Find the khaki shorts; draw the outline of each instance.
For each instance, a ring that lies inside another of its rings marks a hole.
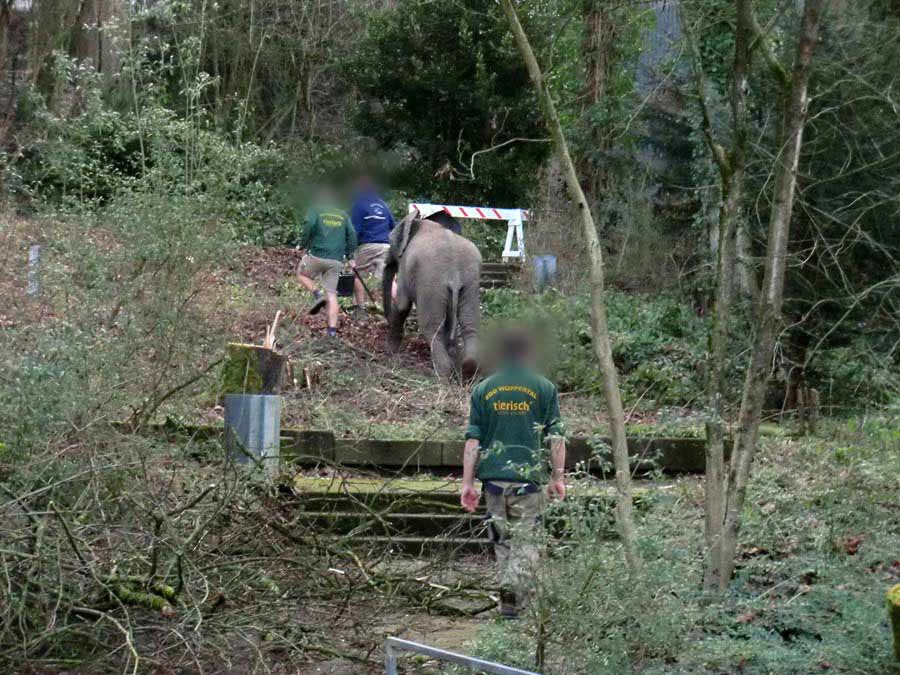
[[[519,596],[520,604],[527,597],[531,584],[531,578],[541,557],[542,543],[538,534],[542,514],[546,506],[545,487],[534,493],[519,495],[511,488],[517,484],[501,481],[490,482],[509,491],[502,494],[494,494],[484,491],[488,516],[489,534],[494,549],[501,586],[514,590]]]
[[[340,261],[322,258],[306,254],[301,260],[298,267],[298,272],[303,275],[314,279],[318,279],[323,287],[330,293],[336,293],[339,277],[344,264]]]
[[[355,259],[356,269],[363,274],[373,274],[379,278],[383,276],[384,268],[390,245],[381,243],[370,243],[363,244],[356,249]]]

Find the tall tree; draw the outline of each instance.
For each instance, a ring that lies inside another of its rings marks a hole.
[[[417,0],[398,0],[396,8],[370,16],[365,34],[358,40],[348,59],[347,77],[360,96],[355,118],[357,130],[374,141],[383,152],[399,157],[397,182],[411,193],[461,203],[484,200],[500,205],[514,206],[526,203],[548,149],[539,114],[532,105],[527,73],[516,50],[507,38],[506,20],[496,4],[479,0],[434,3]]]
[[[512,0],[502,0],[501,4],[508,18],[510,26],[536,92],[562,168],[569,193],[579,213],[590,256],[591,324],[595,352],[600,364],[612,439],[618,497],[616,510],[617,524],[622,540],[627,563],[632,571],[641,567],[633,515],[633,503],[624,415],[616,367],[613,359],[604,293],[604,267],[603,252],[593,217],[581,186],[576,168],[572,159],[552,95],[547,87],[540,67]]]
[[[744,189],[749,133],[747,94],[752,47],[752,20],[749,0],[737,0],[737,18],[735,32],[735,46],[730,97],[731,109],[730,142],[721,139],[714,126],[713,104],[691,16],[683,15],[686,36],[690,45],[693,76],[702,119],[704,139],[718,172],[720,197],[717,228],[716,287],[710,332],[707,377],[707,437],[705,491],[705,535],[708,557],[704,586],[707,590],[718,589],[719,582],[712,572],[719,569],[720,540],[725,511],[725,407],[728,322],[731,311],[736,265],[736,237]]]
[[[750,0],[737,0],[741,46],[737,52],[746,54],[752,30],[752,40],[758,47],[781,92],[780,109],[781,121],[779,153],[776,159],[773,200],[769,221],[764,280],[756,309],[754,333],[749,369],[746,373],[728,477],[723,521],[719,529],[717,519],[710,522],[709,540],[714,550],[708,559],[705,577],[708,584],[724,591],[733,575],[738,534],[753,459],[757,445],[760,420],[777,335],[780,325],[791,222],[797,185],[797,175],[807,117],[809,82],[824,8],[829,0],[805,0],[799,29],[797,52],[790,72],[781,64],[769,43],[769,39],[755,18]],[[719,266],[718,286],[732,283],[726,269]],[[736,85],[744,86],[746,80],[735,79]]]

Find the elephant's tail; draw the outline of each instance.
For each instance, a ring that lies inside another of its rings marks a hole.
[[[460,289],[458,285],[454,284],[449,287],[450,293],[450,301],[448,309],[447,322],[447,326],[451,343],[454,343],[458,338],[458,330],[459,326],[458,317],[458,313]]]

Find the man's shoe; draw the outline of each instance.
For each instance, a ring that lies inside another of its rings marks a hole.
[[[517,603],[517,599],[515,593],[505,590],[501,590],[499,607],[501,619],[512,620],[519,618]]]
[[[318,314],[321,310],[327,303],[327,298],[322,298],[315,301],[312,305],[308,311],[308,315],[314,315]]]

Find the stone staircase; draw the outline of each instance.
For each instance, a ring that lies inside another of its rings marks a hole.
[[[520,272],[520,266],[514,263],[492,262],[487,262],[482,264],[480,288],[487,289],[510,287],[515,277]]]
[[[459,483],[458,479],[422,478],[325,478],[298,476],[292,483],[294,517],[293,526],[300,532],[316,533],[307,537],[309,543],[364,550],[387,550],[415,555],[482,553],[490,550],[483,504],[475,514],[466,513],[459,505]],[[611,485],[577,489],[569,498],[569,509],[574,502],[585,509],[606,514],[605,525],[595,534],[607,539],[615,536],[612,513],[614,502]],[[564,514],[554,515],[552,506],[545,521],[552,535],[560,540],[567,537],[567,521]],[[648,503],[646,488],[636,490],[636,500],[639,506]]]

